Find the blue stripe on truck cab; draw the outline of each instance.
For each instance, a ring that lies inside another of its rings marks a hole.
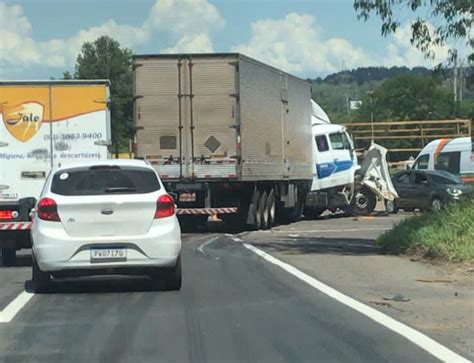
[[[353,161],[349,160],[344,160],[342,161],[337,161],[325,163],[316,164],[318,178],[321,179],[331,176],[332,174],[348,170],[352,167],[353,163]]]

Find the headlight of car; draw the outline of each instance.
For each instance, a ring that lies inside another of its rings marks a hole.
[[[447,191],[450,195],[455,196],[460,196],[463,192],[462,190],[455,188],[447,188]]]

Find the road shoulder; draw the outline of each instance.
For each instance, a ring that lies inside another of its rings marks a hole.
[[[368,232],[353,232],[350,223],[341,226],[340,237],[324,230],[330,231],[337,230],[323,223],[318,224],[319,230],[311,229],[307,220],[302,226],[294,225],[279,228],[270,232],[255,232],[241,236],[244,241],[253,244],[281,260],[290,264],[334,288],[403,322],[425,333],[433,338],[472,359],[474,358],[474,270],[472,266],[436,265],[414,261],[409,258],[383,255],[373,244],[373,232],[370,228],[371,220],[364,224]],[[383,229],[379,221],[376,225]]]

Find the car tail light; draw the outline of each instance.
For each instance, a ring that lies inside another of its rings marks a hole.
[[[175,203],[172,197],[167,194],[163,194],[165,195],[162,195],[158,198],[156,210],[155,215],[155,219],[163,218],[172,216],[175,212]]]
[[[57,205],[54,199],[50,198],[42,198],[39,202],[38,204],[37,213],[38,218],[43,220],[59,222],[60,218],[57,209]]]
[[[9,220],[17,218],[19,214],[18,213],[17,211],[9,210],[0,210],[0,220]]]

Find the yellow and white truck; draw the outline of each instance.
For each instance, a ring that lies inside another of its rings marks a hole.
[[[86,81],[82,80],[66,81],[0,81],[0,245],[3,264],[11,264],[15,261],[16,250],[30,247],[29,230],[31,226],[31,213],[49,171],[54,167],[80,161],[108,159],[110,155],[107,146],[111,144],[109,81],[105,80]]]

